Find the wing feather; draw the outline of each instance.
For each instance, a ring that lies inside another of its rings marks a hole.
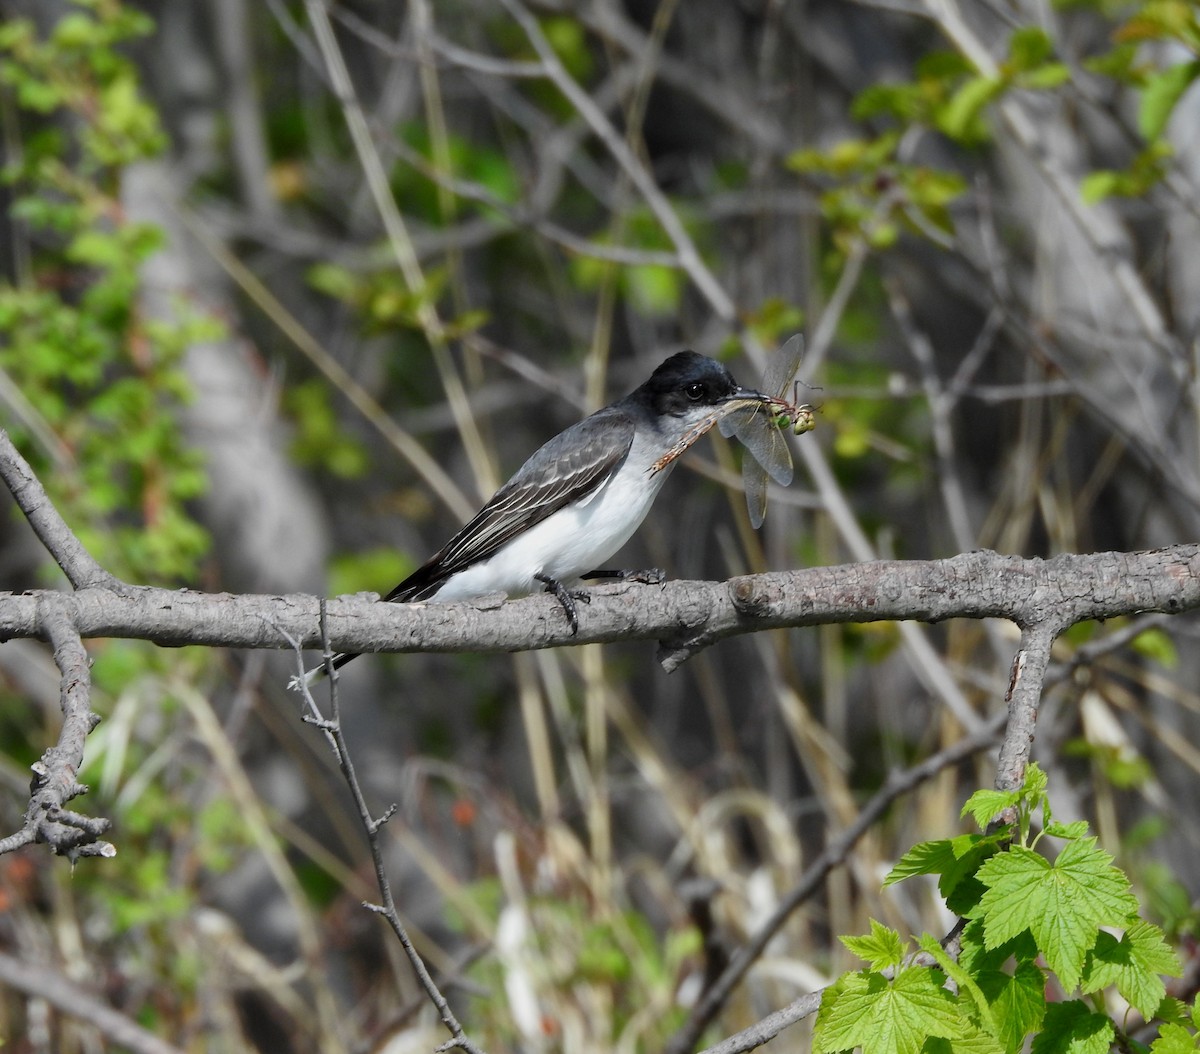
[[[607,407],[560,433],[541,447],[468,523],[461,528],[440,551],[383,598],[391,602],[427,599],[451,576],[495,554],[504,544],[571,502],[581,500],[603,483],[627,456],[634,437],[634,421],[620,408]]]

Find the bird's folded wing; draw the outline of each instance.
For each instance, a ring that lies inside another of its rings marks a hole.
[[[592,415],[548,441],[439,552],[383,599],[390,601],[425,600],[450,576],[493,555],[510,540],[572,502],[580,500],[603,484],[628,454],[634,437],[634,421],[624,412],[614,409]]]

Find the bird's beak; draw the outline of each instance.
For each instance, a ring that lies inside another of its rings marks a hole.
[[[737,409],[746,406],[770,403],[775,401],[772,397],[755,390],[740,387],[720,401],[720,405],[729,410]]]

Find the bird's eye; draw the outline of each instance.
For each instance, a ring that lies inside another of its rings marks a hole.
[[[705,386],[699,382],[694,382],[686,386],[685,393],[690,400],[697,401],[702,398],[705,393]]]

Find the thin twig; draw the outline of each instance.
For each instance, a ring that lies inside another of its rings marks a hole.
[[[82,763],[86,738],[100,720],[90,709],[90,660],[58,594],[46,593],[39,598],[40,622],[44,634],[53,647],[55,662],[61,672],[60,694],[63,722],[56,745],[48,749],[32,767],[31,798],[22,829],[0,841],[0,855],[35,842],[46,843],[56,854],[68,856],[72,861],[84,856],[113,857],[116,853],[116,848],[98,837],[111,826],[107,818],[93,818],[66,809],[64,804],[88,790],[76,779]]]
[[[125,588],[121,581],[104,569],[88,552],[50,501],[44,489],[29,465],[16,449],[6,431],[0,428],[0,477],[8,487],[39,539],[75,589],[104,588],[120,592]]]
[[[184,1054],[182,1049],[155,1036],[127,1016],[101,1001],[98,997],[57,970],[0,952],[0,984],[33,998],[46,1001],[60,1011],[92,1026],[115,1046],[136,1054]]]
[[[694,242],[674,209],[651,175],[592,97],[568,73],[530,11],[518,0],[500,0],[504,7],[519,25],[543,63],[547,77],[564,95],[602,143],[636,188],[678,252],[681,266],[718,316],[732,324],[736,319],[735,305],[703,260]]]
[[[667,1054],[686,1054],[693,1049],[699,1036],[724,1005],[732,991],[762,954],[773,937],[799,907],[819,891],[829,872],[844,862],[852,849],[895,800],[947,768],[988,747],[998,737],[1002,716],[992,719],[984,728],[967,736],[912,768],[891,774],[884,785],[865,805],[853,823],[831,841],[748,942],[732,956],[729,966],[693,1008],[686,1023],[672,1037],[664,1048]],[[770,1020],[781,1029],[801,1018],[773,1015]],[[755,1046],[771,1037],[766,1034]]]
[[[326,602],[321,600],[319,617],[324,659],[330,695],[330,717],[325,717],[304,682],[304,658],[298,642],[289,638],[297,658],[299,682],[307,712],[303,720],[314,725],[325,735],[353,799],[365,832],[381,897],[380,905],[364,901],[364,907],[384,918],[392,929],[410,963],[418,982],[436,1009],[452,1039],[438,1049],[460,1048],[470,1054],[483,1054],[482,1050],[468,1037],[414,945],[399,915],[388,878],[379,831],[395,814],[397,806],[392,804],[378,817],[374,816],[367,802],[350,754],[342,727],[337,673],[331,664],[334,652],[329,639]]]

